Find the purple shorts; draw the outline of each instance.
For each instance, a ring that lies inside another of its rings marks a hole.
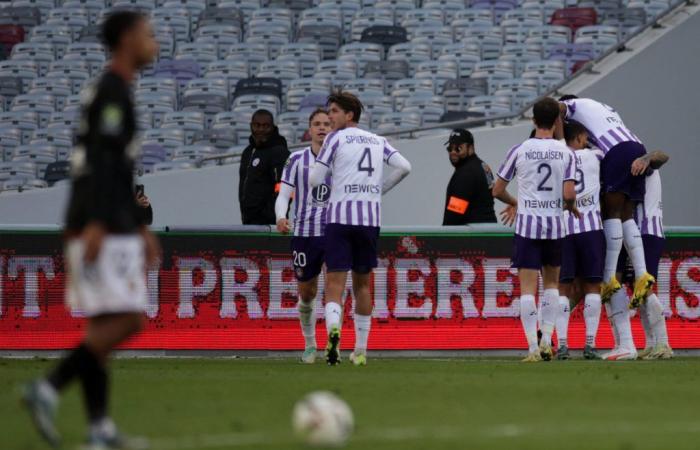
[[[638,142],[628,141],[619,144],[611,148],[606,154],[601,163],[600,171],[601,181],[603,192],[621,192],[634,201],[640,202],[644,200],[646,175],[636,176],[631,175],[631,167],[634,160],[646,154],[646,150],[644,146]]]
[[[374,227],[354,225],[348,225],[331,223],[326,225],[326,246],[325,250],[327,271],[332,272],[346,272],[350,270],[357,273],[366,274],[371,272],[377,265],[377,245],[379,234],[379,227]]]
[[[593,283],[602,281],[604,268],[606,243],[603,230],[595,230],[591,231],[569,235],[563,239],[562,250],[562,261],[560,275],[560,282],[565,283],[571,283],[575,278],[579,277],[588,282]]]
[[[298,237],[294,236],[291,241],[291,245],[294,271],[296,279],[301,282],[309,281],[315,278],[321,273],[324,262],[325,250],[325,237]]]
[[[656,278],[658,277],[658,270],[661,256],[665,247],[665,239],[654,235],[643,234],[642,236],[647,272]],[[627,253],[623,246],[618,261],[617,272],[622,274],[622,280],[626,282],[635,280],[635,274]]]
[[[514,237],[513,246],[512,268],[525,269],[541,270],[543,266],[552,266],[557,267],[561,265],[561,257],[562,239],[532,239],[523,237],[516,234]]]

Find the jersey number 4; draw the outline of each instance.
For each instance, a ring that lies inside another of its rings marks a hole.
[[[367,172],[368,177],[372,175],[375,169],[373,168],[371,154],[371,148],[365,148],[361,158],[358,164],[358,171],[362,172],[363,171]]]

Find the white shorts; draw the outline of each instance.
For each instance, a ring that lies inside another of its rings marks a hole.
[[[140,235],[130,235],[109,235],[104,238],[97,260],[91,264],[87,264],[84,259],[85,246],[82,239],[74,239],[68,242],[65,253],[68,269],[67,303],[72,310],[78,310],[88,317],[114,313],[144,312],[147,302],[144,242]]]

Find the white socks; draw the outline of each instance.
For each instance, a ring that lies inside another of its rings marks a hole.
[[[646,265],[642,239],[640,231],[635,221],[631,219],[624,222],[622,225],[625,247],[634,267],[635,277],[638,278],[646,272]]]
[[[302,335],[304,336],[305,344],[305,348],[316,348],[316,341],[315,330],[316,332],[315,308],[316,298],[312,299],[309,303],[304,302],[300,297],[298,303],[299,320],[301,325]]]
[[[615,325],[619,338],[619,346],[622,348],[631,350],[635,349],[634,343],[632,337],[629,312],[628,307],[629,301],[625,289],[619,289],[613,296],[611,300],[612,319]]]
[[[600,294],[589,293],[585,295],[584,311],[583,312],[585,322],[586,336],[586,345],[593,347],[595,347],[595,340],[597,335],[602,307]]]
[[[362,315],[355,313],[354,317],[355,333],[356,337],[355,348],[355,354],[366,354],[367,344],[371,326],[371,315]]]
[[[538,350],[537,335],[537,308],[534,295],[521,295],[520,300],[520,317],[527,341],[530,354]]]
[[[558,339],[558,344],[561,348],[561,346],[568,346],[568,327],[570,315],[570,303],[568,298],[564,296],[559,296],[559,308],[556,321],[556,331]]]
[[[333,327],[341,328],[342,312],[342,308],[340,304],[328,301],[325,306],[325,321],[326,325],[327,333],[329,333]]]
[[[614,322],[612,318],[612,310],[609,302],[604,304],[605,309],[606,311],[606,315],[610,324],[611,329],[614,341],[614,345],[613,348],[616,349],[619,347],[619,336]]]
[[[664,318],[663,308],[656,294],[652,293],[647,298],[645,307],[650,328],[655,338],[655,343],[659,345],[664,345],[668,346],[668,338],[665,317]]]
[[[541,301],[541,306],[542,322],[539,329],[542,331],[542,340],[551,346],[551,339],[559,310],[559,294],[558,289],[545,289]]]
[[[604,230],[606,241],[606,250],[604,274],[603,281],[608,282],[615,276],[618,260],[623,244],[623,229],[621,219],[608,219],[603,222]]]

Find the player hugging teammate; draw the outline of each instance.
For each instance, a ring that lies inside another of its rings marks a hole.
[[[493,194],[508,205],[501,215],[507,225],[516,223],[513,266],[518,268],[521,286],[521,319],[528,342],[529,354],[525,361],[547,360],[552,358],[551,341],[553,321],[556,327],[559,342],[558,359],[569,359],[567,332],[570,309],[584,296],[584,317],[586,328],[585,359],[600,359],[594,347],[603,302],[614,330],[615,348],[601,358],[609,360],[637,359],[638,355],[632,340],[629,310],[639,308],[647,342],[643,355],[646,359],[671,358],[673,353],[668,343],[663,308],[653,290],[663,245],[660,178],[657,170],[669,158],[661,152],[648,153],[640,141],[624,124],[615,109],[594,100],[565,95],[558,103],[548,98],[538,101],[533,109],[536,128],[534,137],[509,151],[499,173]],[[630,300],[619,282],[628,280],[622,273],[628,258],[633,268],[633,294]],[[545,290],[541,300],[539,320],[534,298],[537,288],[537,275],[541,270]],[[518,179],[518,198],[513,198],[505,189],[513,176]],[[560,115],[550,126],[549,107],[556,106]],[[572,156],[572,167],[567,166],[567,157],[551,157],[559,151]],[[555,145],[561,137],[566,137],[568,148]],[[538,320],[541,333],[539,348],[537,342]],[[560,284],[556,288],[553,279],[555,272]],[[589,142],[596,147],[588,150]]]

